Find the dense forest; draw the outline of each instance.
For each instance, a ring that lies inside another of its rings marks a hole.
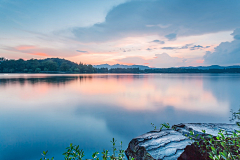
[[[221,69],[209,69],[187,68],[156,68],[140,70],[139,68],[110,68],[112,69],[104,68],[95,68],[91,65],[89,63],[89,65],[81,63],[77,64],[68,60],[57,58],[38,59],[22,60],[24,59],[13,60],[1,59],[0,57],[0,73],[240,73],[240,68],[238,67],[234,68],[232,67],[228,67]]]
[[[35,59],[26,60],[21,59],[15,60],[5,60],[0,62],[0,72],[3,73],[57,73],[61,72],[68,73],[96,73],[96,69],[91,65],[88,65],[80,63],[78,64],[64,59],[54,58],[49,58],[45,59],[39,59],[41,60]]]

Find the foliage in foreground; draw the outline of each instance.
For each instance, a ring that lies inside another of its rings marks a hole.
[[[190,135],[189,138],[195,143],[193,143],[199,150],[202,156],[210,156],[208,157],[214,160],[239,160],[240,158],[240,131],[233,132],[232,135],[228,135],[230,134],[226,132],[228,131],[220,130],[217,137],[214,137],[211,135],[200,136],[201,140],[199,141],[197,140],[198,134],[196,136],[193,131],[190,131]],[[203,130],[202,131],[205,135],[205,130]]]
[[[236,131],[231,133],[231,134],[226,131],[222,130],[219,131],[218,136],[214,137],[211,135],[207,135],[205,130],[202,130],[203,134],[202,135],[196,134],[192,131],[191,130],[189,135],[186,135],[189,139],[193,141],[193,144],[198,150],[203,157],[209,157],[210,159],[217,160],[240,160],[240,131],[236,129]],[[239,108],[238,112],[232,112],[232,119],[229,121],[233,121],[236,119],[240,120],[240,110]],[[165,123],[160,125],[160,130],[163,128],[173,128],[167,123]],[[154,124],[150,123],[154,127],[155,131],[157,128]],[[240,128],[240,122],[236,122],[236,123]]]
[[[103,152],[101,152],[102,156],[101,155],[102,160],[125,160],[124,155],[124,150],[122,148],[122,142],[119,144],[121,145],[119,151],[116,147],[116,141],[113,137],[112,141],[110,141],[112,144],[112,148],[113,150],[112,155],[108,155],[111,153],[107,150],[103,150]],[[85,156],[83,150],[79,148],[79,145],[74,145],[71,143],[69,147],[66,148],[66,152],[64,154],[63,152],[64,158],[64,160],[83,160],[86,158],[82,158]],[[39,159],[42,160],[54,160],[54,157],[50,158],[52,159],[46,158],[46,156],[48,151],[43,151],[42,156],[43,154],[43,158]],[[92,155],[92,160],[99,160],[100,158],[98,156],[99,152],[94,152]],[[134,160],[134,158],[130,158],[130,160]]]

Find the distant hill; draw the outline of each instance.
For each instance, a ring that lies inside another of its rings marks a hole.
[[[202,70],[217,69],[225,69],[236,68],[240,68],[240,66],[239,65],[227,66],[212,65],[210,66],[199,66],[195,67],[191,66],[187,67],[177,67],[175,68],[188,69],[197,69]]]
[[[141,65],[124,65],[118,64],[112,65],[106,64],[102,64],[100,65],[95,65],[92,67],[99,68],[106,68],[110,69],[115,68],[139,68],[140,70],[151,69],[162,69],[160,68],[151,68],[147,66]],[[226,66],[213,65],[209,66],[200,66],[192,67],[194,66],[182,67],[171,67],[171,68],[188,69],[197,69],[201,70],[218,69],[225,69],[236,68],[240,68],[240,65]]]
[[[142,65],[124,65],[118,64],[112,65],[106,64],[102,64],[100,65],[95,65],[92,67],[99,68],[106,68],[110,69],[115,68],[139,68],[139,70],[151,69],[150,68],[150,67]]]

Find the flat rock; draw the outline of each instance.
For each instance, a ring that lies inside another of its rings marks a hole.
[[[236,124],[232,124],[216,123],[181,123],[183,124],[173,125],[172,127],[174,130],[179,132],[183,135],[189,135],[190,131],[193,131],[195,136],[196,135],[199,134],[204,136],[204,133],[201,131],[204,130],[206,131],[205,134],[215,136],[215,138],[218,134],[219,130],[223,130],[228,132],[227,133],[228,135],[232,135],[233,132],[236,132],[236,130],[240,130],[240,129]]]
[[[183,152],[185,147],[191,143],[191,141],[185,136],[184,136],[180,133],[171,129],[164,129],[160,131],[152,131],[137,137],[131,140],[129,144],[128,148],[125,152],[128,158],[131,156],[137,160],[148,160],[161,159],[168,160],[177,159]]]
[[[151,131],[147,133],[137,137],[131,140],[125,153],[128,158],[132,157],[136,160],[189,160],[193,159],[198,160],[209,159],[205,157],[202,157],[193,144],[192,146],[192,141],[184,135],[189,135],[192,130],[196,136],[197,134],[205,136],[203,135],[202,130],[206,130],[206,135],[210,135],[217,136],[220,129],[226,131],[230,135],[237,130],[240,130],[238,126],[234,124],[212,123],[185,123],[183,124],[179,124],[172,127],[174,129],[164,129],[160,131],[158,130]]]

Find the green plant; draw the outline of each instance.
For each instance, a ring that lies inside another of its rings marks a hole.
[[[190,134],[188,135],[189,139],[193,140],[193,145],[199,149],[201,155],[206,156],[214,160],[239,160],[240,158],[240,131],[238,130],[235,131],[230,134],[226,131],[222,130],[219,130],[218,134],[215,138],[211,135],[206,135],[206,131],[202,129],[203,134],[201,135],[195,135],[193,131],[190,131]],[[232,117],[229,121],[240,120],[240,109],[236,112],[231,111],[232,115]],[[237,125],[240,126],[240,122],[236,122]]]
[[[54,160],[54,157],[50,158],[52,159],[46,158],[46,153],[47,155],[48,151],[43,151],[42,156],[43,154],[43,159],[41,158],[40,160]]]
[[[231,116],[230,122],[237,121],[235,120],[240,120],[240,110],[239,108],[238,112],[233,112],[232,110],[230,111],[232,114],[232,118]],[[236,123],[240,128],[240,122],[236,122]]]
[[[101,152],[102,156],[101,156],[103,160],[125,160],[124,151],[122,148],[122,140],[120,144],[120,148],[119,151],[116,147],[116,142],[117,142],[113,137],[112,141],[109,141],[112,143],[112,147],[113,151],[112,155],[109,155],[109,151],[107,150],[103,150],[103,152]],[[68,150],[62,155],[66,156],[63,158],[66,160],[83,160],[84,155],[84,151],[79,149],[79,145],[74,145],[71,143],[69,147],[65,148]],[[54,157],[53,157],[50,159],[46,158],[48,151],[43,151],[42,156],[43,154],[43,158],[39,159],[42,160],[54,160]],[[92,160],[98,160],[100,159],[96,156],[100,153],[98,152],[94,152],[92,155]],[[133,160],[135,159],[131,157],[128,159]]]
[[[168,129],[172,127],[168,124],[170,123],[163,123],[161,124],[160,125],[160,130],[159,128],[160,132],[163,128],[167,128]],[[155,131],[156,129],[157,131],[157,128],[152,122],[151,124]]]
[[[162,128],[167,128],[168,129],[172,127],[168,124],[170,123],[164,123],[159,126],[161,126],[160,130],[164,129]]]
[[[157,130],[156,126],[152,123],[151,124],[155,131],[156,130]]]
[[[118,155],[119,160],[123,160],[124,158],[124,150],[122,148],[122,140],[120,144],[120,149]]]
[[[116,150],[115,144],[116,146],[116,142],[114,138],[113,137],[112,141],[109,141],[112,143],[113,147],[112,146],[113,150],[113,155],[110,157],[113,158],[115,157],[115,153],[117,149]]]
[[[78,144],[78,146],[74,145],[71,143],[69,147],[65,148],[68,150],[64,153],[63,153],[65,160],[83,160],[84,155],[84,151],[81,149],[80,151],[79,146]]]
[[[103,160],[107,160],[109,156],[108,153],[109,153],[108,150],[103,150],[102,155]]]
[[[204,134],[199,136],[198,133],[196,136],[191,130],[189,136],[189,139],[193,140],[193,145],[198,148],[198,150],[202,156],[207,156],[212,159],[215,160],[239,160],[240,158],[240,139],[239,134],[240,136],[240,131],[233,132],[231,136],[227,133],[227,131],[220,130],[218,134],[218,136],[214,137],[211,135],[205,135],[205,130],[202,130],[203,133]],[[199,138],[200,136],[200,140]]]
[[[98,152],[96,152],[92,154],[92,158],[98,160],[100,159],[96,156],[100,153]]]

